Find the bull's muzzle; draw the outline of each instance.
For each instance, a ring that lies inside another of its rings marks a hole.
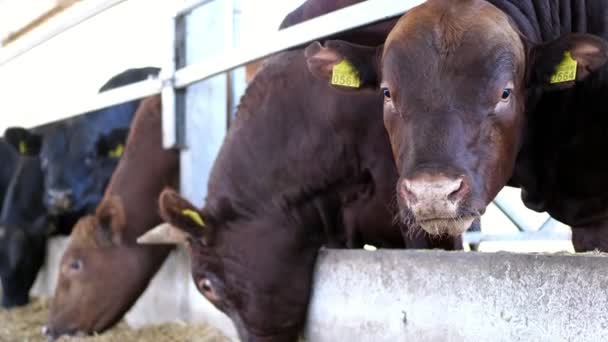
[[[462,216],[461,211],[461,205],[470,194],[471,188],[466,177],[462,176],[453,177],[440,174],[423,173],[411,178],[401,179],[398,190],[401,200],[413,215],[417,224],[428,233],[432,235],[450,235],[454,236],[462,234],[471,224],[475,217],[471,216]]]
[[[69,211],[72,207],[73,203],[73,194],[71,190],[58,190],[48,189],[46,196],[46,200],[49,211],[53,214],[58,214]]]

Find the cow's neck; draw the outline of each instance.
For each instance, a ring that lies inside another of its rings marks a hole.
[[[343,215],[344,206],[357,198],[358,194],[369,185],[371,175],[365,172],[354,174],[346,174],[333,180],[329,180],[325,183],[315,188],[304,189],[300,188],[284,192],[279,195],[280,199],[273,202],[279,203],[284,215],[298,218],[297,229],[306,230],[310,236],[318,236],[319,247],[323,245],[335,248],[353,248],[358,244],[351,233],[346,231]]]
[[[151,104],[147,101],[148,108],[141,109],[134,121],[126,152],[113,175],[106,192],[106,197],[110,195],[116,195],[120,197],[123,203],[126,215],[127,227],[120,238],[125,242],[134,243],[137,237],[160,223],[161,219],[158,213],[157,197],[165,186],[175,186],[178,172],[178,152],[173,150],[166,150],[162,149],[161,118],[159,108],[154,108],[157,102]]]
[[[507,14],[514,22],[525,37],[533,43],[540,43],[553,40],[566,33],[574,32],[595,34],[606,38],[608,34],[605,19],[608,15],[608,7],[604,1],[574,0],[488,0]]]

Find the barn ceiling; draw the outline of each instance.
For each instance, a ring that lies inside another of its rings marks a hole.
[[[38,20],[42,23],[43,22],[57,13],[56,9],[67,6],[79,0],[29,0],[25,1],[21,0],[0,0],[0,41],[5,42],[8,37],[22,31],[25,27]],[[35,28],[31,26],[29,29]]]

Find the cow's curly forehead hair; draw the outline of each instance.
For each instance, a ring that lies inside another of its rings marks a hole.
[[[490,42],[492,46],[501,45],[512,47],[515,61],[522,63],[525,59],[525,53],[520,34],[507,15],[489,2],[482,0],[431,0],[411,10],[400,19],[387,38],[384,50],[384,54],[392,46],[411,39],[424,39],[442,55],[449,55],[457,50],[463,43],[465,39],[476,38],[480,44]]]
[[[98,229],[98,221],[95,216],[91,215],[83,217],[78,221],[74,227],[70,237],[70,245],[77,245],[81,247],[85,247],[96,248],[100,247],[100,244],[95,233],[95,230]]]

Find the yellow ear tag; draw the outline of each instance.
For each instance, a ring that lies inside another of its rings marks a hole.
[[[199,214],[195,211],[190,209],[185,209],[181,211],[182,215],[186,216],[190,218],[198,224],[199,226],[204,227],[205,227],[205,224],[203,220]]]
[[[360,88],[360,79],[358,70],[347,60],[345,59],[339,63],[335,65],[332,70],[332,75],[331,84],[341,86],[355,88]]]
[[[124,152],[124,146],[123,144],[119,144],[114,150],[110,150],[108,153],[109,158],[110,157],[117,158],[122,156]]]
[[[19,153],[23,155],[27,154],[27,145],[25,141],[20,141],[18,146],[19,152]]]
[[[560,64],[556,68],[555,73],[551,76],[550,83],[552,84],[573,81],[576,79],[577,66],[578,62],[572,58],[571,52],[567,51],[564,56],[564,58]]]

